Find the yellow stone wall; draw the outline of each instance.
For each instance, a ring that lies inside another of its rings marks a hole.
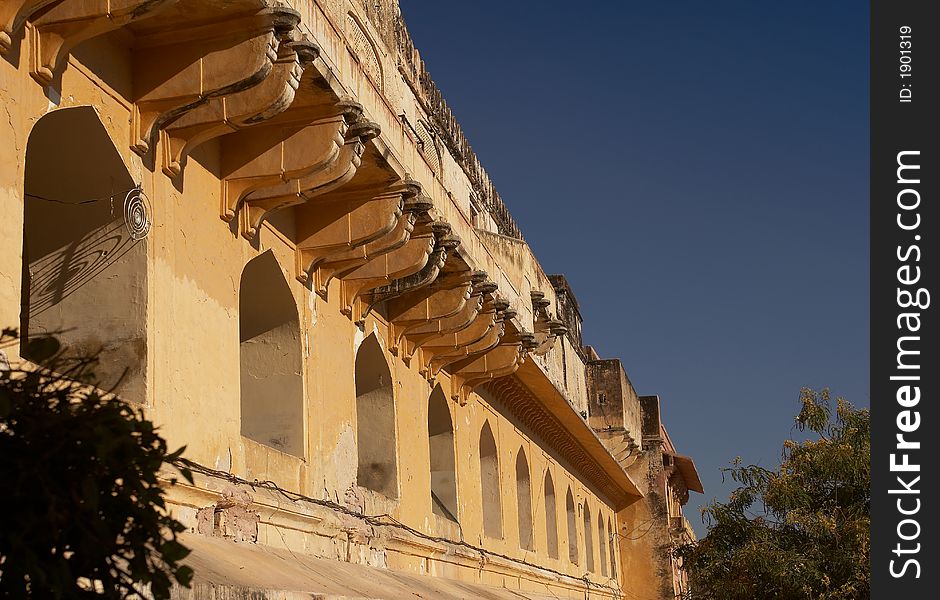
[[[126,399],[142,403],[172,447],[186,445],[186,458],[224,475],[199,477],[196,487],[178,486],[168,492],[175,514],[195,530],[200,509],[211,505],[225,486],[225,473],[247,481],[270,481],[290,493],[343,505],[366,515],[386,515],[428,537],[363,534],[344,548],[338,540],[342,519],[304,501],[289,502],[255,489],[259,543],[316,555],[419,573],[580,598],[589,579],[592,596],[613,597],[615,589],[633,589],[650,568],[630,568],[648,559],[621,556],[632,547],[616,543],[617,572],[601,576],[598,531],[593,531],[595,573],[586,573],[582,507],[589,506],[594,524],[599,513],[616,533],[635,525],[637,516],[597,489],[581,464],[571,464],[540,431],[531,430],[482,391],[448,403],[454,425],[459,526],[431,512],[427,433],[428,398],[433,388],[415,364],[390,351],[391,327],[377,311],[358,325],[343,313],[336,279],[324,299],[295,277],[295,211],[287,210],[265,222],[255,240],[245,240],[234,225],[219,219],[222,189],[219,176],[223,140],[202,144],[187,160],[181,179],[164,175],[159,151],[143,157],[132,151],[134,69],[129,50],[134,34],[124,29],[85,41],[71,50],[50,86],[41,86],[30,74],[30,46],[16,35],[0,66],[0,326],[20,324],[25,166],[30,131],[44,115],[80,106],[92,106],[128,173],[149,197],[153,226],[143,243],[147,253],[145,323],[145,377],[142,396]],[[526,242],[500,235],[487,213],[471,224],[472,184],[456,159],[441,145],[435,155],[423,153],[414,129],[430,115],[399,71],[397,51],[382,40],[389,24],[372,24],[359,2],[290,0],[301,17],[300,31],[321,49],[316,65],[335,95],[353,98],[382,129],[375,143],[394,172],[417,181],[433,203],[435,215],[448,222],[461,240],[461,255],[488,274],[529,332],[537,328],[529,293],[539,290],[555,306],[555,291]],[[239,392],[239,280],[247,262],[271,250],[292,293],[300,323],[303,358],[303,457],[290,455],[241,435]],[[397,501],[357,486],[355,357],[360,344],[373,332],[381,341],[392,376],[395,404],[399,493]],[[588,409],[584,361],[564,334],[544,356],[529,355],[547,386],[563,396],[572,414]],[[504,537],[496,540],[483,535],[478,436],[487,421],[498,441]],[[515,462],[522,447],[530,468],[535,551],[521,550],[517,528]],[[559,559],[548,557],[542,482],[548,469],[555,485]],[[568,558],[565,494],[570,487],[575,498],[580,556],[575,565]],[[586,424],[576,434],[588,442],[588,454],[608,470],[613,463]],[[125,298],[99,296],[76,320],[115,311]],[[487,550],[492,558],[482,565],[473,550],[460,551],[460,541]],[[451,396],[451,377],[444,371],[436,381]],[[278,3],[240,0],[261,7]],[[622,490],[636,501],[637,490]]]

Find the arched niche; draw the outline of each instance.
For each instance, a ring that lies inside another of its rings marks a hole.
[[[457,522],[458,516],[454,437],[454,428],[447,399],[440,385],[436,385],[429,397],[428,406],[428,433],[430,480],[430,491],[432,510],[435,514]]]
[[[517,455],[515,468],[516,482],[517,514],[517,522],[520,547],[525,550],[534,550],[532,518],[531,488],[529,467],[524,448],[520,447]]]
[[[585,568],[590,572],[595,572],[594,551],[593,534],[594,524],[592,521],[590,508],[586,500],[583,506],[584,546],[585,544]]]
[[[610,576],[615,579],[617,579],[617,565],[614,539],[612,522],[614,518],[608,519],[607,528],[607,535],[609,552],[610,568]]]
[[[568,549],[569,561],[573,564],[577,565],[579,561],[579,556],[576,509],[573,495],[570,486],[567,491],[566,500],[566,511],[567,533]]]
[[[357,351],[355,366],[358,462],[357,477],[358,485],[380,493],[390,498],[398,498],[397,471],[397,443],[394,394],[390,369],[378,337],[373,333],[364,340]]]
[[[286,453],[300,457],[304,457],[303,358],[299,318],[293,295],[273,252],[269,250],[248,262],[242,273],[239,290],[240,383],[241,433],[246,437]]]
[[[605,527],[603,515],[598,510],[597,520],[598,542],[600,567],[601,575],[605,577],[608,576],[607,543]]]
[[[489,422],[485,422],[481,430],[479,444],[480,466],[484,535],[493,538],[502,538],[502,512],[498,452],[496,442]]]
[[[62,344],[59,366],[75,358],[97,357],[93,370],[99,386],[130,400],[144,402],[147,359],[147,240],[133,240],[124,220],[124,198],[137,185],[93,107],[81,106],[55,110],[41,117],[32,129],[27,143],[24,188],[23,270],[21,304],[21,355],[45,366],[53,366],[34,341],[53,334]]]
[[[554,484],[550,471],[546,470],[543,484],[544,492],[545,518],[546,542],[547,551],[549,556],[554,559],[558,559],[557,507]]]

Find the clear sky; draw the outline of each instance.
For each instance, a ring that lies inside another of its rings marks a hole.
[[[620,357],[639,394],[660,394],[665,422],[680,452],[694,456],[707,493],[693,494],[686,512],[700,534],[704,531],[696,508],[708,499],[729,493],[719,470],[736,456],[768,467],[778,464],[782,441],[791,434],[800,386],[825,387],[859,405],[869,404],[868,2],[859,1],[756,1],[586,2],[479,0],[472,2],[399,0],[416,46],[508,207],[548,273],[565,273],[583,310],[584,340],[605,357]]]

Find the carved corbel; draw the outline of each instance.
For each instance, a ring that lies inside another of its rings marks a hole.
[[[33,14],[50,5],[61,0],[3,0],[0,4],[0,56],[8,53],[12,46],[12,37]]]
[[[532,351],[536,355],[543,356],[553,347],[557,338],[568,331],[561,320],[553,318],[551,314],[547,309],[551,302],[545,298],[544,292],[533,290],[530,294],[532,301],[534,320],[534,333],[536,344]]]
[[[384,259],[390,261],[410,246],[415,240],[424,238],[426,234],[416,236],[400,250],[384,256],[366,265],[343,279],[344,297],[344,313],[358,321],[374,309],[379,303],[388,301],[431,284],[436,280],[448,257],[460,244],[460,239],[451,233],[450,225],[442,221],[434,221],[427,228],[431,233],[431,251],[420,267],[413,263],[408,265],[403,270],[393,271],[382,264]],[[353,310],[359,297],[368,295],[366,300],[367,308],[361,315],[354,315]]]
[[[223,186],[223,219],[229,220],[235,213],[239,214],[239,229],[244,238],[253,239],[265,218],[272,212],[300,204],[333,191],[349,182],[355,174],[360,164],[366,142],[379,134],[378,124],[362,119],[347,125],[345,114],[323,120],[303,128],[274,145],[225,179]],[[280,127],[273,133],[279,137]]]
[[[341,282],[341,312],[359,322],[363,316],[356,301],[359,297],[375,289],[389,286],[395,282],[419,278],[438,271],[446,258],[446,252],[440,244],[440,233],[429,226],[417,227],[409,240],[400,248],[379,257],[345,274]],[[365,314],[372,310],[370,305]]]
[[[409,242],[417,225],[421,231],[431,231],[426,227],[431,219],[428,213],[432,206],[430,199],[420,194],[404,198],[401,217],[391,231],[375,240],[343,252],[338,253],[324,260],[316,267],[314,280],[316,289],[321,296],[325,295],[330,281],[334,278],[345,279],[366,264],[403,247]],[[299,257],[303,265],[309,264],[304,258]]]
[[[493,379],[509,375],[515,372],[523,362],[528,351],[534,348],[535,343],[534,334],[518,329],[512,328],[502,338],[496,347],[484,353],[453,364],[449,370],[452,375],[452,386],[453,396],[461,405],[465,404],[470,393],[477,387]]]
[[[458,332],[444,336],[424,345],[421,349],[423,369],[422,374],[432,381],[447,366],[465,359],[485,352],[497,346],[505,331],[505,322],[515,317],[516,313],[509,308],[509,302],[503,299],[490,297],[470,326]]]
[[[85,0],[80,2],[66,1],[55,4],[47,2],[13,3],[22,5],[14,18],[24,19],[23,14],[34,14],[41,8],[49,7],[31,20],[27,29],[27,38],[30,45],[30,74],[41,85],[48,86],[53,82],[54,74],[72,48],[82,42],[120,28],[139,20],[147,18],[175,4],[179,0]]]
[[[441,321],[454,317],[460,317],[468,305],[474,315],[481,305],[481,297],[473,295],[473,288],[486,280],[486,273],[482,271],[472,272],[468,270],[453,272],[441,277],[430,286],[391,301],[387,306],[392,332],[392,351],[399,353],[407,362],[413,353],[414,344],[409,342],[406,337],[409,333],[428,327],[439,327]],[[468,324],[472,317],[466,316],[462,317]]]
[[[179,176],[185,158],[198,146],[212,139],[261,123],[278,115],[288,108],[293,100],[305,68],[319,56],[319,49],[313,42],[292,39],[298,34],[296,30],[278,32],[277,58],[267,76],[258,84],[232,94],[210,98],[208,102],[184,114],[161,130],[161,145],[164,156],[163,172],[172,177]]]
[[[545,293],[537,290],[533,290],[529,292],[534,312],[544,311],[551,303],[548,299],[545,298]]]
[[[378,193],[367,189],[345,190],[322,197],[315,205],[306,207],[298,216],[299,242],[297,246],[298,258],[305,273],[313,274],[313,286],[318,293],[324,296],[330,278],[337,268],[349,267],[348,259],[361,256],[364,248],[375,242],[380,244],[388,235],[401,230],[400,223],[405,223],[405,235],[409,236],[413,226],[414,216],[405,212],[405,202],[420,193],[420,185],[411,181],[400,181],[387,186],[383,185]]]
[[[319,171],[338,159],[352,125],[363,119],[363,107],[352,100],[341,100],[321,106],[319,112],[306,122],[281,124],[276,117],[277,124],[266,125],[231,135],[223,153],[223,182],[221,216],[223,220],[230,221],[235,218],[238,207],[251,194],[262,196],[271,190]]]
[[[131,133],[131,148],[142,156],[150,151],[159,131],[186,113],[209,103],[214,99],[241,93],[262,83],[271,73],[277,60],[280,40],[288,38],[299,23],[300,14],[290,8],[274,7],[252,14],[192,27],[164,27],[157,31],[136,36],[135,49],[135,93]],[[172,157],[173,148],[167,152]]]
[[[461,310],[451,316],[433,319],[427,322],[408,329],[404,333],[404,357],[410,357],[425,344],[433,345],[443,339],[452,339],[453,335],[471,326],[484,307],[485,297],[494,292],[498,288],[496,283],[486,280],[486,272],[480,271],[473,276],[470,297]]]

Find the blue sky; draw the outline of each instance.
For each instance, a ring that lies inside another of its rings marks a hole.
[[[547,272],[567,275],[584,316],[584,340],[605,357],[620,357],[639,394],[660,394],[665,422],[680,452],[694,456],[707,494],[693,494],[686,514],[702,534],[697,508],[708,499],[728,496],[719,469],[736,457],[766,466],[778,465],[782,441],[791,434],[800,386],[825,387],[861,406],[869,404],[868,2],[850,1],[769,3],[752,1],[594,2],[453,2],[401,0],[401,9],[417,47],[493,181]]]

